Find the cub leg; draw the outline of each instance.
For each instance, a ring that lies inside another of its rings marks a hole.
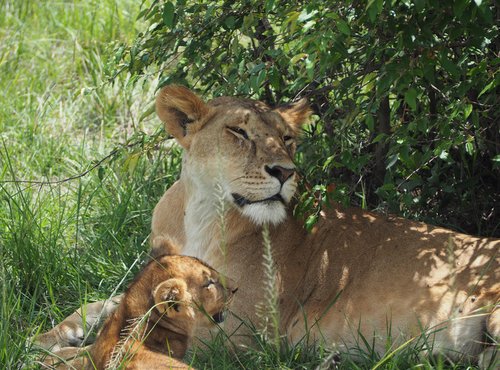
[[[134,355],[131,361],[126,364],[126,369],[131,370],[147,370],[151,369],[162,370],[172,370],[176,369],[183,370],[188,370],[186,369],[194,370],[194,368],[180,361],[165,354],[152,351],[143,347],[141,347]]]
[[[115,310],[123,295],[119,295],[110,299],[87,304],[81,307],[49,331],[36,336],[33,341],[34,345],[46,349],[53,351],[57,351],[64,347],[77,347],[82,345],[86,339],[86,334],[99,327],[102,322]]]
[[[84,347],[66,347],[62,348],[57,352],[48,354],[43,361],[44,362],[39,362],[43,369],[62,370],[84,370],[88,362],[88,353],[90,346]]]

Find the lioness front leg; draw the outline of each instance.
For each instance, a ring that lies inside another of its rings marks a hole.
[[[489,316],[487,320],[486,326],[486,330],[492,343],[480,354],[479,359],[479,364],[481,369],[500,369],[500,304],[497,304]]]
[[[36,336],[33,341],[34,345],[46,349],[53,351],[57,351],[64,347],[77,347],[82,345],[86,341],[88,341],[88,334],[99,327],[102,322],[115,310],[123,295],[119,295],[110,299],[87,304],[81,307],[53,328],[47,332]]]

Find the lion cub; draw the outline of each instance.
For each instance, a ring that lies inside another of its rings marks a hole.
[[[237,289],[234,283],[197,258],[172,254],[168,254],[156,258],[145,266],[130,285],[124,294],[118,307],[105,322],[94,343],[90,348],[86,357],[77,358],[70,363],[61,364],[57,368],[64,368],[70,364],[72,368],[99,369],[166,369],[191,368],[178,360],[183,358],[196,327],[223,322],[226,309]],[[175,248],[168,243],[168,250],[175,253]]]

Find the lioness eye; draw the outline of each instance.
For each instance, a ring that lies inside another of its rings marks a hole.
[[[283,135],[283,140],[287,146],[288,145],[289,145],[293,143],[293,137],[286,135],[284,137]]]
[[[239,127],[235,126],[227,126],[227,129],[238,136],[244,137],[243,138],[248,140],[249,138],[245,130]]]

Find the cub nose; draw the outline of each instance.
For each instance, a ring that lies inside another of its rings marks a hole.
[[[280,181],[281,184],[283,184],[295,173],[295,169],[291,168],[285,168],[281,166],[277,165],[272,167],[270,167],[266,165],[265,167],[265,171],[270,175],[276,178]]]

